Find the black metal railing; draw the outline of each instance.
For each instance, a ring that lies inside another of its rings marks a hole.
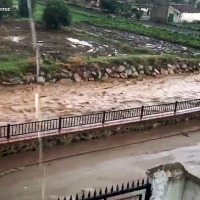
[[[158,105],[148,106],[143,106],[141,107],[122,110],[112,111],[107,111],[99,112],[91,114],[87,114],[79,116],[68,117],[64,118],[60,117],[56,119],[52,119],[41,121],[27,123],[15,124],[9,124],[6,126],[0,126],[0,138],[6,138],[8,139],[13,136],[28,134],[34,133],[39,131],[41,132],[55,130],[61,131],[61,129],[93,124],[103,124],[106,122],[119,120],[135,118],[139,118],[142,120],[143,117],[146,116],[165,113],[172,112],[172,114],[176,114],[177,111],[200,107],[200,99],[193,100],[171,103]]]
[[[130,184],[129,182],[125,185],[126,184],[122,184],[120,188],[117,184],[116,188],[115,188],[112,186],[109,190],[107,186],[105,189],[106,190],[101,189],[97,192],[95,189],[94,192],[89,191],[87,193],[83,191],[82,195],[78,195],[77,193],[74,199],[71,195],[69,199],[70,200],[106,200],[110,198],[117,197],[118,200],[123,200],[127,199],[140,200],[144,199],[145,200],[149,200],[151,196],[152,190],[151,185],[148,180],[148,178],[146,182],[145,183],[144,178],[140,184],[139,179],[135,185],[135,182],[133,180]],[[67,200],[66,196],[65,198],[64,196],[63,200]],[[59,197],[58,200],[61,200]],[[135,191],[137,194],[136,193],[134,194]],[[142,191],[140,192],[137,191]]]

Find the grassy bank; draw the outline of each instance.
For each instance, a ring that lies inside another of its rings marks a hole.
[[[126,55],[128,56],[102,57],[95,58],[81,57],[73,57],[69,59],[69,62],[65,63],[54,62],[50,64],[47,65],[43,64],[41,66],[41,70],[46,73],[57,72],[61,69],[66,65],[70,63],[73,66],[77,67],[79,62],[80,62],[80,58],[83,61],[84,65],[88,65],[92,63],[96,63],[101,65],[101,66],[105,68],[116,64],[122,64],[126,62],[134,66],[138,66],[140,64],[146,66],[162,66],[168,64],[173,64],[177,62],[177,61],[187,63],[185,64],[192,65],[198,65],[199,61],[199,59],[194,59],[196,58],[191,59],[183,58],[178,58],[174,56],[170,55]],[[12,57],[8,56],[10,57],[5,57],[4,61],[0,61],[0,77],[23,77],[27,75],[28,74],[35,74],[36,65],[34,59],[22,59],[22,57]]]
[[[27,74],[36,74],[36,64],[34,58],[23,58],[22,56],[12,55],[14,56],[8,55],[3,57],[1,57],[0,64],[0,77],[22,77]],[[53,63],[51,64],[53,65],[47,65],[49,66],[43,65],[41,67],[42,71],[46,72],[55,71],[57,70],[57,65]]]
[[[181,28],[193,30],[200,31],[200,25],[198,24],[192,24],[194,23],[186,24],[182,24],[178,23],[180,24],[174,23],[169,23],[170,26],[178,27]]]
[[[146,66],[152,66],[168,64],[173,64],[177,62],[182,62],[194,65],[199,63],[199,59],[193,58],[177,58],[176,56],[164,54],[162,55],[132,55],[113,57],[105,57],[93,58],[85,59],[85,60],[87,64],[94,63],[104,64],[108,65],[117,64],[122,64],[125,62],[129,63],[136,66],[140,64]]]

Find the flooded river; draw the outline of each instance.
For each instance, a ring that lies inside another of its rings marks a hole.
[[[121,80],[111,79],[106,82],[91,82],[75,83],[69,86],[57,84],[46,86],[40,86],[41,93],[40,94],[40,120],[57,117],[61,116],[64,117],[72,115],[79,115],[84,113],[88,113],[105,110],[114,110],[138,107],[144,105],[148,105],[166,103],[192,99],[196,99],[200,97],[200,75],[175,75],[166,77],[144,79],[143,81],[127,80]],[[35,120],[35,93],[38,89],[34,86],[30,86],[20,85],[22,86],[10,87],[0,87],[0,125],[26,122]]]

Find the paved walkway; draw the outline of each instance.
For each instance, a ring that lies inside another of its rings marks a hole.
[[[5,175],[0,178],[0,199],[14,200],[56,200],[60,197],[74,195],[78,192],[80,195],[82,190],[91,190],[108,187],[118,184],[126,183],[133,180],[142,179],[145,175],[146,170],[157,165],[174,162],[181,162],[189,169],[198,175],[199,165],[199,161],[200,145],[193,146],[200,142],[200,136],[199,132],[190,132],[192,133],[178,135],[173,137],[164,138],[122,147],[94,153],[90,153],[83,155],[44,163],[41,168],[36,165],[24,168],[9,174]],[[199,120],[195,123],[188,122],[180,125],[159,128],[148,132],[143,132],[118,136],[111,137],[104,140],[84,142],[71,145],[64,147],[53,148],[45,151],[44,156],[46,159],[54,156],[69,155],[90,149],[93,150],[98,147],[107,147],[108,145],[121,144],[124,142],[141,142],[145,139],[154,139],[162,136],[163,137],[194,129],[199,127]],[[1,167],[10,161],[17,166],[25,164],[25,160],[30,162],[37,161],[36,153],[29,153],[25,154],[19,154],[18,160],[16,156],[0,159]]]
[[[116,120],[103,123],[105,124],[99,123],[87,125],[78,126],[67,128],[63,128],[60,133],[59,131],[57,130],[46,131],[40,132],[40,136],[43,137],[54,135],[64,134],[69,133],[73,133],[78,131],[82,131],[91,130],[97,128],[108,127],[116,125],[125,124],[141,121],[141,118],[139,117],[136,117],[132,118],[124,119],[120,120]],[[189,113],[194,112],[200,111],[200,107],[198,107],[194,108],[177,111],[175,115],[174,112],[168,112],[151,115],[144,116],[142,119],[142,121],[144,121],[154,119],[167,117],[180,115]],[[0,144],[2,144],[14,142],[18,141],[27,140],[35,138],[38,138],[38,132],[35,133],[20,135],[11,136],[10,140],[5,137],[0,138]],[[4,133],[2,134],[0,131],[0,134],[5,136],[6,134]]]
[[[170,126],[162,127],[148,131],[138,131],[131,133],[123,135],[112,136],[109,138],[103,138],[98,140],[86,141],[70,144],[66,146],[59,146],[52,148],[45,149],[43,152],[43,162],[47,162],[51,160],[62,158],[71,157],[75,155],[82,155],[88,152],[94,152],[103,150],[115,147],[117,148],[121,146],[125,146],[127,145],[141,143],[145,141],[155,140],[160,138],[164,138],[173,136],[186,133],[189,131],[195,131],[200,129],[200,125],[198,119],[190,122],[183,122],[185,123]],[[26,166],[28,166],[39,163],[39,152],[27,152],[13,155],[6,157],[0,157],[0,171]]]

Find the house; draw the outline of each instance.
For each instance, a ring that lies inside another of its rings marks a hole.
[[[166,4],[168,5],[164,5],[157,7],[156,7],[151,10],[151,14],[150,19],[152,21],[165,23],[169,22],[172,23],[180,23],[182,20],[182,15],[188,14],[192,15],[191,14],[197,15],[195,14],[200,13],[200,11],[196,8],[192,6],[185,4]]]

